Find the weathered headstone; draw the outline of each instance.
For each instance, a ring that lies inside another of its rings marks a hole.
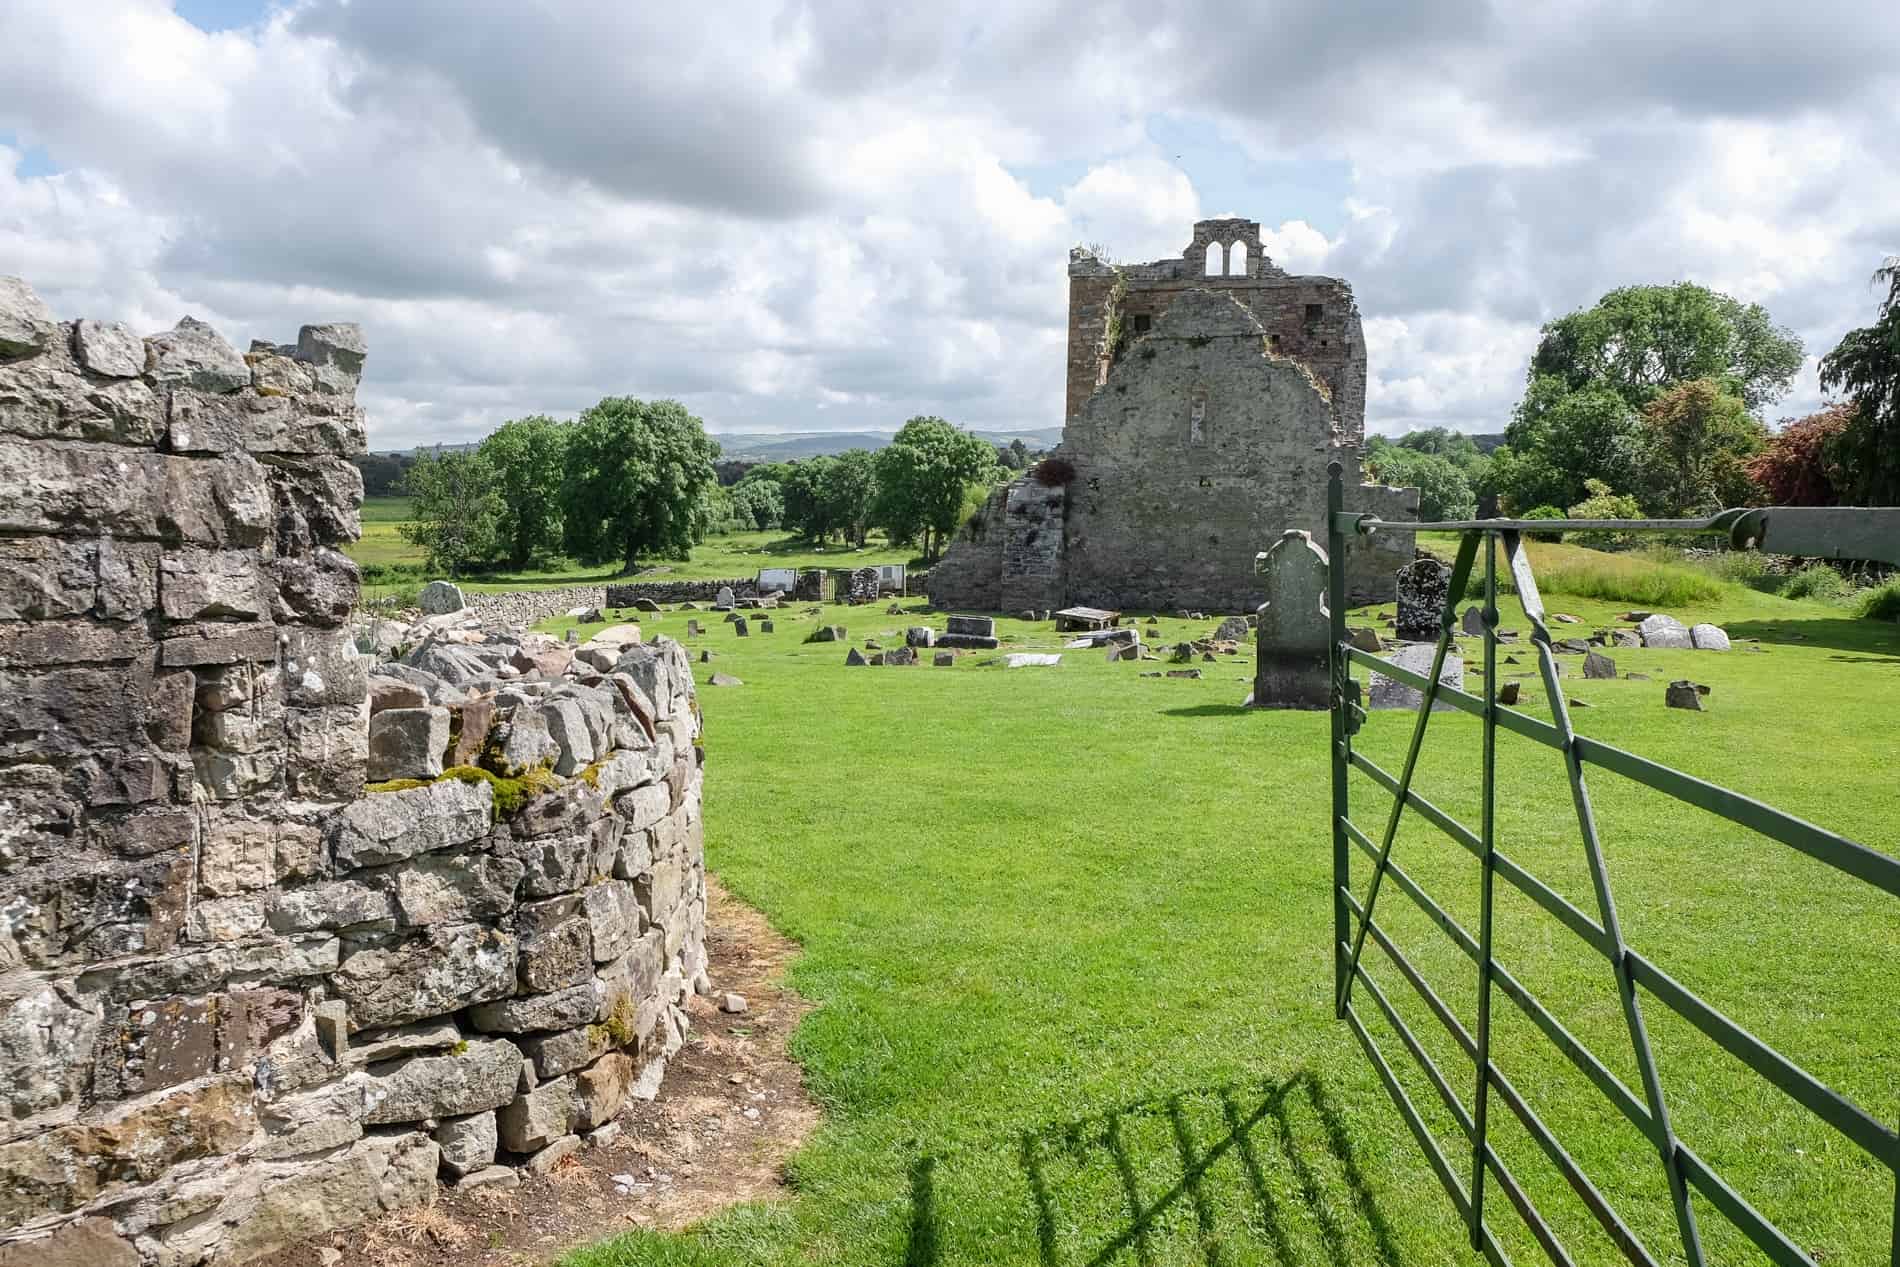
[[[915,648],[929,648],[933,646],[935,631],[929,626],[911,626],[906,631],[906,642],[908,646]]]
[[[774,622],[768,619],[762,619],[759,623],[759,632],[767,634],[774,632]]]
[[[1000,645],[995,633],[994,619],[988,616],[952,615],[947,618],[946,632],[935,640],[935,645],[957,648],[994,650]]]
[[[1677,708],[1698,711],[1702,710],[1702,701],[1703,689],[1698,687],[1694,682],[1686,680],[1678,680],[1670,682],[1666,689],[1666,705],[1671,708]]]
[[[1348,626],[1347,631],[1347,641],[1357,649],[1375,653],[1384,649],[1384,643],[1375,630],[1369,627],[1359,626]]]
[[[1482,637],[1485,632],[1482,609],[1474,605],[1466,608],[1461,618],[1461,627],[1464,634],[1470,636]]]
[[[1506,705],[1514,705],[1519,702],[1521,691],[1521,684],[1514,681],[1504,683],[1499,687],[1497,698],[1499,703]]]
[[[741,637],[745,637],[749,635],[749,628],[747,620],[742,617],[734,622],[733,629],[736,636]]]
[[[947,667],[954,666],[956,657],[954,651],[936,651],[933,657],[933,666],[938,667]]]
[[[736,599],[732,587],[723,585],[717,590],[713,606],[715,610],[730,610],[736,605]]]
[[[688,636],[699,636],[701,633],[701,627],[697,619],[689,619],[687,623],[687,627],[686,631]]]
[[[1328,558],[1307,532],[1288,529],[1270,549],[1256,556],[1256,570],[1263,577],[1266,600],[1257,610],[1256,669],[1249,707],[1323,709],[1330,705],[1328,648],[1332,631],[1327,603]]]
[[[464,595],[460,587],[448,581],[438,580],[429,583],[422,588],[417,599],[418,605],[425,614],[435,615],[453,613],[467,607]]]
[[[1450,569],[1435,559],[1422,558],[1397,570],[1397,613],[1395,633],[1400,640],[1421,642],[1436,641],[1440,633],[1449,586]]]
[[[1422,701],[1422,693],[1417,689],[1375,672],[1369,675],[1367,686],[1368,707],[1372,709],[1395,709],[1416,710]],[[1429,675],[1436,650],[1435,646],[1419,644],[1403,647],[1385,659],[1422,677]],[[1463,659],[1449,652],[1439,674],[1439,683],[1462,690],[1464,685]],[[1433,711],[1448,711],[1452,706],[1442,701],[1436,701]]]
[[[848,666],[865,666],[868,662],[866,658],[857,648],[851,648],[848,652],[844,663]]]
[[[1596,652],[1589,652],[1585,657],[1583,664],[1583,676],[1587,679],[1607,680],[1616,678],[1618,674],[1615,662],[1608,657]]]

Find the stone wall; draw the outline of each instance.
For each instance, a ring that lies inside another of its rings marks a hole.
[[[729,587],[736,597],[759,597],[756,577],[701,580],[651,581],[614,584],[607,586],[605,592],[605,605],[614,608],[630,607],[642,599],[660,603],[712,602],[722,588]]]
[[[685,653],[675,644],[551,654],[443,625],[373,679],[350,628],[358,571],[336,548],[357,536],[363,425],[354,397],[365,346],[355,326],[305,326],[294,346],[255,345],[242,357],[201,322],[142,339],[119,325],[56,322],[24,284],[0,277],[0,1259],[167,1265],[234,1263],[433,1194],[437,1182],[560,1153],[638,1094],[650,1095],[684,1034],[686,993],[704,980],[698,717]],[[440,736],[406,757],[446,774],[366,787],[375,731]]]
[[[554,589],[472,594],[467,597],[468,607],[487,624],[527,626],[562,615],[576,608],[600,608],[607,605],[605,586],[582,586]]]

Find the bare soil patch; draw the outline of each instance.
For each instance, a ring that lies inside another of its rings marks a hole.
[[[590,1144],[542,1176],[523,1171],[515,1189],[442,1189],[434,1205],[399,1212],[259,1260],[269,1267],[537,1267],[580,1245],[597,1242],[634,1226],[666,1230],[683,1228],[734,1204],[776,1197],[783,1191],[783,1164],[820,1120],[786,1048],[790,1033],[811,1006],[783,984],[784,969],[798,950],[756,911],[733,898],[708,874],[708,953],[714,996],[690,1001],[693,1027],[687,1043],[670,1064],[657,1099],[631,1105],[619,1116],[620,1135],[605,1147]],[[729,992],[744,996],[748,1009],[740,1015],[722,1012],[718,1002]]]

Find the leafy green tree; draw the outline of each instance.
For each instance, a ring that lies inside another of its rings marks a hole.
[[[684,557],[705,534],[712,509],[706,493],[718,483],[714,466],[719,447],[705,433],[702,421],[673,400],[648,402],[628,397],[608,397],[585,411],[570,429],[562,494],[563,535],[568,551],[589,566],[616,560],[627,574],[635,571],[643,554]]]
[[[1586,480],[1586,496],[1584,500],[1568,508],[1567,517],[1571,519],[1635,519],[1643,517],[1641,508],[1636,498],[1627,494],[1618,494],[1600,480]],[[1568,535],[1574,543],[1600,548],[1615,548],[1629,544],[1630,534],[1611,531],[1583,530]]]
[[[1900,505],[1900,258],[1889,259],[1874,275],[1874,283],[1888,288],[1873,325],[1849,331],[1820,364],[1820,382],[1826,391],[1845,391],[1855,413],[1841,434],[1837,448],[1847,498],[1861,504]]]
[[[1420,491],[1419,520],[1426,521],[1469,519],[1476,514],[1476,496],[1464,469],[1442,454],[1387,444],[1367,459],[1367,468],[1383,483],[1401,487],[1417,487]]]
[[[412,520],[399,525],[401,535],[427,552],[430,567],[446,569],[452,576],[461,576],[468,567],[491,559],[500,544],[497,529],[503,505],[495,487],[495,473],[479,450],[420,451],[406,473],[406,484],[413,498]]]
[[[818,492],[826,506],[826,519],[832,528],[842,534],[848,542],[861,547],[871,524],[871,512],[877,495],[877,463],[871,451],[856,447],[834,456],[823,473]]]
[[[742,480],[728,491],[735,518],[751,530],[762,530],[779,527],[784,518],[785,508],[782,488],[777,481],[769,478]]]
[[[1766,427],[1748,412],[1745,403],[1712,379],[1697,379],[1677,386],[1653,399],[1642,414],[1644,501],[1651,513],[1664,517],[1700,516],[1727,506],[1745,505],[1759,498],[1759,490],[1748,474],[1748,462],[1767,446]]]
[[[1505,435],[1514,455],[1488,481],[1512,506],[1575,504],[1585,496],[1585,482],[1595,478],[1614,488],[1649,488],[1665,481],[1638,469],[1654,453],[1640,417],[1650,403],[1685,382],[1709,379],[1751,412],[1782,396],[1802,362],[1802,344],[1792,333],[1773,324],[1765,310],[1692,283],[1625,287],[1607,293],[1596,305],[1548,323],[1530,365],[1526,392]]]
[[[561,539],[561,488],[564,475],[567,427],[545,416],[533,416],[506,422],[482,442],[479,450],[495,475],[502,506],[498,527],[502,553],[511,567],[523,569],[532,562],[545,560],[558,550]]]
[[[1621,287],[1606,294],[1593,306],[1547,324],[1530,366],[1530,378],[1553,377],[1569,392],[1593,386],[1608,387],[1638,410],[1671,385],[1707,377],[1720,382],[1752,411],[1781,398],[1802,362],[1802,343],[1791,331],[1773,324],[1766,310],[1693,283]]]
[[[909,419],[877,457],[879,496],[876,519],[896,541],[911,541],[921,536],[925,561],[934,561],[961,522],[968,487],[985,479],[997,468],[996,455],[988,444],[938,417],[920,416]]]
[[[785,508],[783,523],[806,541],[820,542],[830,533],[831,526],[822,494],[825,472],[833,459],[826,455],[786,464],[781,486]]]

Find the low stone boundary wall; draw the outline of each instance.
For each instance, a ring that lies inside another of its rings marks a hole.
[[[684,650],[669,642],[544,663],[471,629],[444,630],[413,657],[440,663],[420,683],[380,678],[378,707],[423,714],[424,752],[443,775],[368,787],[371,676],[349,626],[360,577],[338,547],[358,536],[364,427],[354,399],[365,347],[354,325],[305,326],[295,344],[236,351],[199,321],[142,340],[120,325],[57,322],[23,282],[0,277],[0,1262],[178,1266],[236,1263],[432,1195],[436,1182],[491,1172],[495,1161],[545,1165],[611,1119],[629,1095],[651,1095],[685,1028],[684,998],[704,977],[698,714]]]
[[[471,594],[467,596],[468,607],[485,623],[527,627],[564,614],[577,607],[600,608],[606,606],[628,606],[632,605],[608,603],[606,586],[586,586],[558,589],[510,591],[505,593]]]
[[[605,589],[605,605],[614,608],[632,607],[636,601],[644,599],[659,603],[713,602],[722,588],[730,587],[735,597],[756,597],[760,594],[754,577],[718,579],[634,582],[608,585]]]

